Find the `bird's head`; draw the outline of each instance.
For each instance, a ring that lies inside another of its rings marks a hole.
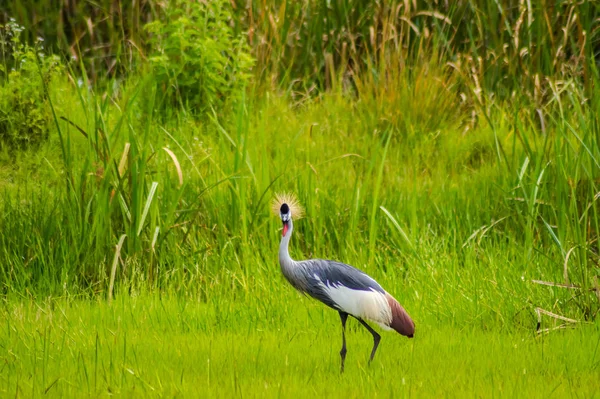
[[[303,217],[304,211],[297,199],[292,193],[285,193],[283,194],[277,194],[273,201],[272,206],[273,212],[280,217],[283,225],[282,235],[285,237],[291,226],[293,213],[295,219],[299,219]]]
[[[291,218],[291,210],[288,204],[287,203],[283,203],[280,207],[280,211],[279,211],[282,222],[284,223],[290,220]]]
[[[291,219],[291,211],[289,206],[287,203],[283,203],[280,208],[280,217],[282,221],[283,225],[283,229],[282,234],[284,236],[286,235],[288,230],[289,230],[289,223]]]

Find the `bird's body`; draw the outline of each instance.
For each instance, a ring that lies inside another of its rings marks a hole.
[[[414,332],[414,328],[408,320],[408,315],[395,299],[388,293],[372,278],[363,272],[347,264],[329,260],[315,259],[300,261],[284,261],[280,260],[281,270],[287,281],[299,291],[310,296],[315,299],[334,309],[364,320],[369,320],[376,323],[384,329],[388,330],[393,329],[402,334],[411,337]]]
[[[371,321],[388,330],[392,329],[405,336],[412,337],[414,333],[414,323],[402,306],[373,279],[365,273],[349,265],[331,260],[315,259],[296,261],[289,256],[289,243],[293,230],[292,213],[285,201],[280,208],[280,213],[283,224],[283,236],[281,240],[279,251],[279,261],[282,272],[289,283],[299,291],[316,299],[340,313],[343,329],[342,366],[343,371],[346,351],[345,338],[345,325],[348,315],[355,317],[374,335],[374,345],[371,355],[371,361],[379,344],[380,336],[365,321]]]

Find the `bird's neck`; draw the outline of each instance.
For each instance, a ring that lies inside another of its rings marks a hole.
[[[289,243],[292,235],[293,229],[293,223],[291,219],[288,221],[289,226],[286,235],[282,237],[280,244],[279,253],[279,262],[282,269],[285,269],[291,267],[295,261],[290,257],[289,250]]]

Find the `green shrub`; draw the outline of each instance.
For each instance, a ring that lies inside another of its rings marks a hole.
[[[41,38],[35,48],[22,43],[20,39],[21,27],[12,20],[5,26],[0,26],[0,50],[3,62],[0,66],[0,127],[0,145],[12,149],[24,149],[42,142],[48,135],[48,128],[52,115],[44,86],[57,72],[60,60],[55,56],[44,56]]]
[[[229,2],[222,0],[207,2],[188,2],[179,0],[168,6],[164,21],[155,21],[146,25],[146,29],[151,35],[150,43],[153,50],[149,59],[154,71],[159,88],[164,90],[163,105],[177,104],[186,106],[195,111],[203,112],[212,108],[217,109],[240,97],[248,82],[253,61],[249,48],[243,35],[236,35],[230,25],[231,13]]]

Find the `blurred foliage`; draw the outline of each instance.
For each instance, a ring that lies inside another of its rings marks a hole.
[[[5,146],[10,149],[21,149],[40,144],[48,135],[48,125],[51,121],[52,117],[46,93],[45,86],[53,76],[61,71],[60,59],[56,56],[46,56],[43,51],[43,43],[41,39],[33,46],[22,43],[20,37],[23,28],[14,21],[10,21],[4,26],[0,26],[0,54],[3,61],[0,65],[0,145]]]
[[[249,82],[253,61],[248,44],[243,36],[235,34],[229,23],[231,14],[226,0],[200,2],[177,1],[170,4],[166,10],[164,21],[155,21],[146,25],[146,31],[150,33],[149,42],[151,48],[149,61],[155,72],[156,82],[166,94],[163,98],[166,106],[175,103],[185,104],[186,108],[203,111],[222,108],[228,101],[240,98]]]
[[[198,33],[185,24],[200,18],[207,22],[212,20],[201,16],[203,8],[220,13],[219,20],[231,13],[231,20],[226,24],[217,22],[213,27],[221,34],[227,25],[229,37],[238,39],[240,34],[246,35],[257,63],[254,70],[261,82],[302,91],[330,88],[338,74],[346,83],[358,72],[384,62],[404,67],[423,54],[423,48],[436,48],[451,67],[474,87],[473,97],[481,103],[483,91],[509,99],[514,89],[527,90],[531,98],[540,102],[543,97],[553,96],[547,80],[581,78],[589,93],[600,53],[600,1],[554,1],[530,2],[522,0],[461,0],[452,2],[433,0],[382,0],[370,2],[343,0],[322,1],[312,0],[301,2],[282,0],[271,2],[254,1],[210,2],[195,1],[182,3],[145,0],[134,2],[103,0],[92,2],[73,0],[63,2],[7,0],[0,5],[0,21],[13,17],[26,28],[29,43],[41,36],[52,46],[83,61],[92,80],[123,73],[151,54],[155,54],[159,44],[143,26],[155,20],[165,34],[175,32],[167,24],[173,23],[186,34],[161,45],[168,47],[203,34],[201,26]],[[173,9],[178,7],[189,16],[187,22]],[[215,36],[214,50],[226,41]],[[239,46],[228,50],[235,53]],[[190,47],[181,51],[198,50]]]

